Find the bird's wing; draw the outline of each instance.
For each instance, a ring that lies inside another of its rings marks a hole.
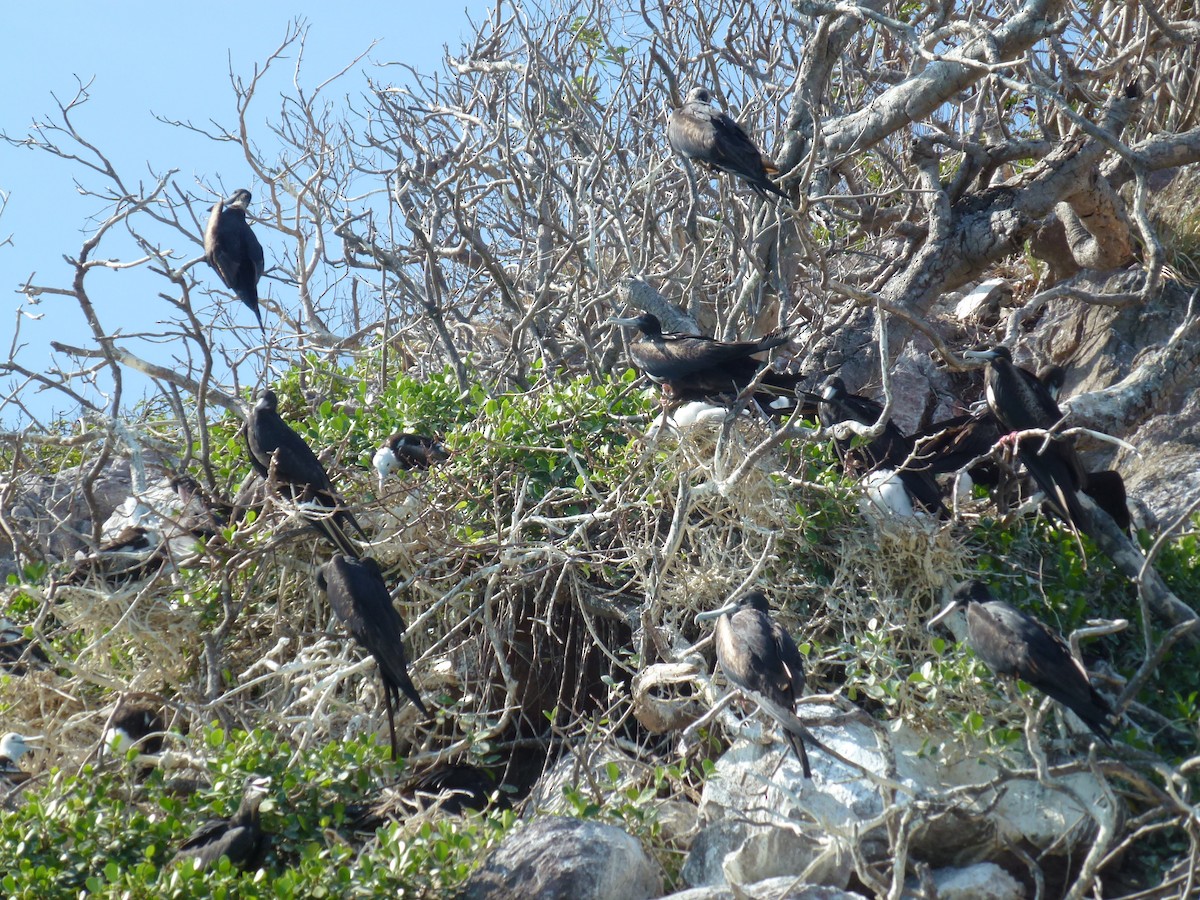
[[[797,646],[789,633],[779,623],[772,620],[771,625],[771,633],[779,659],[787,669],[787,683],[784,687],[785,693],[790,694],[793,703],[801,698],[805,683],[804,659]]]

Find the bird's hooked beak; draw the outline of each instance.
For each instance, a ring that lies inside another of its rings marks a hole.
[[[616,325],[626,327],[639,327],[639,323],[637,317],[613,317],[606,320],[605,324],[610,325]]]
[[[719,608],[706,612],[695,615],[695,622],[700,623],[715,620],[726,614],[731,614],[739,608],[738,602],[731,602]]]
[[[992,362],[997,358],[997,354],[994,349],[980,350],[962,350],[961,355],[964,360],[978,362]]]
[[[962,600],[956,599],[952,599],[937,615],[928,621],[925,627],[927,631],[931,631],[941,622],[945,619],[953,612],[963,606]]]

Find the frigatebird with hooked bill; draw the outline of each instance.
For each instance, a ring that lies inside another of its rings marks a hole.
[[[1109,718],[1113,712],[1110,705],[1093,687],[1082,664],[1072,656],[1064,639],[1037,619],[994,597],[983,583],[976,581],[960,588],[947,606],[927,624],[931,628],[955,610],[965,607],[968,643],[978,657],[997,675],[1018,678],[1043,692],[1072,711],[1106,744],[1111,744]]]
[[[354,558],[360,555],[344,531],[345,526],[353,527],[365,541],[367,536],[335,490],[326,471],[309,446],[279,415],[277,395],[271,390],[262,391],[246,425],[245,436],[251,464],[268,483],[273,468],[275,480],[287,486],[293,499],[301,504],[314,528],[327,537],[336,549]]]
[[[697,621],[716,619],[714,638],[718,663],[730,682],[743,690],[760,694],[772,703],[791,713],[802,696],[805,682],[803,658],[792,638],[782,626],[771,618],[767,599],[761,591],[754,590],[745,594],[732,604],[697,616]],[[811,778],[811,770],[803,740],[785,725],[783,734],[800,762],[805,778]]]
[[[222,281],[255,315],[261,329],[265,331],[258,299],[257,284],[264,272],[265,262],[263,248],[246,220],[246,215],[252,196],[249,190],[239,188],[227,201],[219,200],[213,206],[205,229],[203,241],[206,261],[215,269]]]
[[[357,559],[336,555],[321,567],[317,576],[317,584],[326,594],[337,617],[348,629],[352,637],[376,659],[384,689],[393,759],[398,759],[398,746],[393,718],[402,691],[426,718],[429,714],[409,676],[402,638],[406,628],[402,618],[395,608],[378,563],[371,557]]]
[[[265,794],[257,787],[248,784],[237,810],[232,817],[212,820],[203,824],[184,841],[169,864],[176,865],[188,859],[194,860],[194,869],[201,870],[215,864],[223,857],[227,857],[234,868],[243,870],[258,869],[268,847],[268,838],[261,825],[260,810]]]
[[[694,87],[689,92],[683,105],[673,110],[669,117],[667,130],[668,142],[674,151],[685,158],[702,163],[711,169],[725,172],[744,180],[755,193],[764,198],[770,193],[787,200],[787,195],[768,178],[768,169],[775,171],[741,126],[729,116],[713,107],[711,93],[704,87]]]
[[[389,436],[373,455],[373,465],[378,474],[381,490],[387,475],[399,470],[427,469],[437,462],[443,461],[449,458],[449,453],[443,443],[435,438],[425,435],[410,433],[396,433]]]

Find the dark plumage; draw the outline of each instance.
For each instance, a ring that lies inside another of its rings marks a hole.
[[[406,626],[395,608],[378,563],[372,558],[354,559],[341,555],[336,555],[319,569],[317,580],[318,586],[325,592],[337,617],[347,628],[352,638],[372,654],[376,660],[384,686],[393,758],[398,758],[394,713],[402,691],[425,717],[429,714],[408,674],[406,657],[402,639]]]
[[[890,420],[885,423],[881,433],[864,446],[854,446],[853,437],[835,438],[835,447],[847,475],[861,476],[874,471],[896,470],[909,496],[928,512],[946,516],[940,489],[928,468],[915,460],[913,439],[905,436]],[[818,408],[819,419],[823,427],[830,428],[842,422],[851,421],[866,426],[873,426],[879,419],[883,411],[882,405],[866,397],[850,393],[839,376],[830,376],[822,383]]]
[[[638,329],[642,336],[629,344],[630,358],[636,367],[663,388],[671,400],[682,402],[736,395],[754,381],[765,365],[752,355],[787,343],[787,333],[776,332],[753,341],[723,342],[707,336],[663,332],[659,319],[650,313],[637,316],[610,319],[608,323]],[[803,402],[807,395],[795,388],[801,376],[769,372],[762,379],[756,398],[766,406],[773,407],[780,396],[788,396]]]
[[[253,789],[247,789],[234,816],[205,823],[183,842],[171,862],[172,866],[188,859],[195,860],[195,869],[203,869],[214,864],[224,855],[236,869],[258,869],[266,852],[268,840],[261,826],[259,809],[264,796]]]
[[[122,755],[135,746],[143,754],[157,754],[161,752],[163,745],[162,733],[166,730],[163,719],[158,709],[142,703],[123,703],[116,710],[104,737],[105,746],[113,749],[115,753]]]
[[[233,513],[233,507],[216,499],[193,478],[186,474],[177,474],[170,479],[170,484],[180,498],[181,510],[178,524],[186,531],[198,538],[213,538],[218,536],[223,528],[228,525]]]
[[[1011,433],[1033,429],[1052,429],[1062,418],[1062,413],[1047,387],[1034,374],[1013,365],[1009,348],[998,346],[989,350],[964,352],[964,358],[987,361],[986,394],[989,407],[1004,429]],[[1042,436],[1020,439],[1017,448],[1018,457],[1058,514],[1079,531],[1087,532],[1090,528],[1090,520],[1077,495],[1085,481],[1084,471],[1077,456],[1072,438],[1057,438],[1047,441]]]
[[[313,504],[323,509],[310,516],[314,527],[328,538],[338,551],[354,557],[360,555],[343,530],[347,526],[353,527],[364,540],[366,535],[333,487],[327,473],[309,446],[278,414],[276,394],[270,390],[264,390],[249,417],[245,433],[251,464],[264,479],[268,479],[274,457],[274,472],[276,480],[289,488],[292,498],[300,503]]]
[[[1086,670],[1071,654],[1063,638],[1033,617],[994,597],[983,583],[973,582],[959,590],[950,604],[929,623],[930,628],[955,609],[966,607],[967,641],[978,657],[997,675],[1019,678],[1042,691],[1072,711],[1105,743],[1111,743],[1109,719],[1112,713],[1110,705],[1091,685]]]
[[[803,658],[790,635],[770,617],[767,599],[761,591],[750,591],[730,606],[697,616],[697,620],[717,619],[714,638],[718,663],[730,682],[743,690],[755,692],[788,711],[794,711],[796,702],[802,697],[805,680]],[[801,764],[806,778],[811,777],[810,765],[802,739],[785,727],[784,735]]]
[[[170,561],[165,546],[158,533],[141,525],[128,524],[116,535],[100,544],[95,552],[85,555],[78,555],[71,570],[64,579],[65,584],[78,585],[86,583],[91,576],[96,575],[109,584],[117,584],[142,579],[158,573]]]
[[[389,436],[385,442],[376,452],[373,458],[373,464],[378,473],[381,488],[387,475],[398,470],[427,469],[436,462],[444,461],[450,457],[444,444],[435,438],[424,435],[409,433],[397,433]]]
[[[24,629],[4,618],[0,618],[0,671],[4,671],[17,675],[23,675],[27,671],[26,665],[31,662],[49,665],[49,660],[42,648],[24,635]]]
[[[222,281],[255,315],[260,326],[265,332],[258,300],[257,284],[264,271],[265,261],[262,247],[246,220],[246,213],[252,197],[247,189],[239,189],[226,201],[218,200],[213,206],[204,234],[205,259],[215,269]]]
[[[767,178],[768,165],[760,150],[736,121],[713,107],[711,93],[703,87],[695,87],[689,92],[683,105],[670,113],[667,131],[668,141],[673,151],[686,158],[704,164],[714,170],[723,171],[744,180],[755,193],[765,198],[768,193],[787,199],[787,195]]]

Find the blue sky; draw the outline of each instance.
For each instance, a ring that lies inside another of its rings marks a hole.
[[[229,69],[246,78],[281,43],[291,22],[299,16],[308,24],[302,79],[310,89],[339,71],[374,44],[368,55],[339,85],[333,95],[356,97],[365,84],[362,72],[378,62],[404,62],[428,74],[439,69],[445,44],[455,53],[472,30],[469,20],[484,21],[490,5],[482,0],[453,0],[438,4],[396,0],[341,5],[218,0],[202,4],[48,2],[5,5],[6,50],[0,57],[0,129],[12,137],[25,136],[33,119],[48,120],[56,110],[55,97],[64,102],[74,96],[80,83],[91,81],[89,102],[73,116],[77,131],[108,155],[127,179],[152,182],[151,173],[178,168],[177,179],[188,186],[200,178],[232,188],[250,181],[238,148],[218,145],[156,120],[155,116],[198,123],[236,121]],[[35,273],[35,284],[68,286],[70,269],[61,257],[78,253],[98,201],[80,198],[72,179],[87,176],[86,170],[48,155],[0,144],[0,190],[8,199],[0,221],[0,260],[0,351],[8,359],[18,307],[44,318],[22,321],[20,362],[33,370],[49,361],[49,339],[90,346],[90,335],[71,298],[44,297],[36,308],[27,307],[16,289]],[[61,399],[45,395],[29,402],[43,414],[67,406]],[[263,123],[278,109],[278,101],[269,99],[256,107]],[[6,428],[18,424],[7,411],[1,417]],[[400,69],[390,69],[391,78],[402,79]]]

